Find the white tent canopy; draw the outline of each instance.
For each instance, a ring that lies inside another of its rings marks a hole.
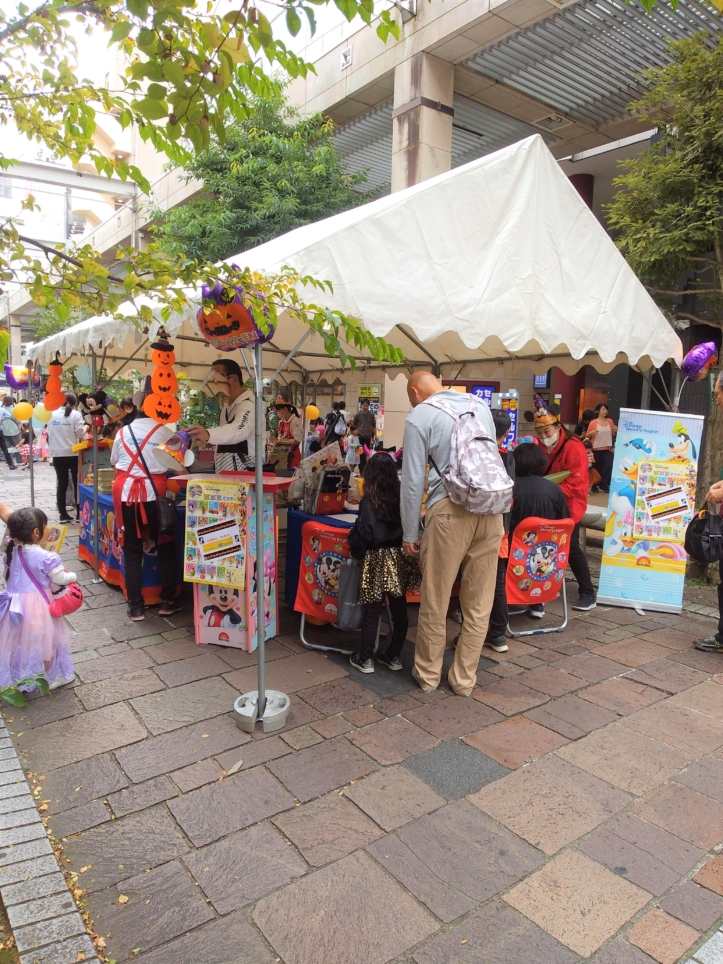
[[[270,274],[286,265],[333,284],[333,294],[308,289],[309,300],[357,317],[369,331],[404,349],[407,365],[439,368],[445,376],[491,375],[502,364],[510,376],[523,367],[540,373],[555,365],[570,373],[587,364],[605,372],[624,362],[646,371],[671,359],[680,364],[683,349],[677,335],[557,163],[538,135],[413,187],[291,232],[227,260]],[[27,357],[46,362],[55,355],[82,354],[88,346],[107,354],[107,370],[114,359],[136,352],[131,367],[144,371],[150,350],[140,334],[124,322],[100,318],[89,320],[27,348]],[[193,307],[165,325],[175,341],[178,360],[193,377],[216,356],[214,349],[200,347]],[[272,372],[305,332],[301,323],[284,316],[272,344],[264,349],[264,369]],[[292,370],[319,373],[339,369],[340,359],[326,355],[320,337],[308,337],[292,364]],[[377,364],[352,348],[349,352],[371,367]]]

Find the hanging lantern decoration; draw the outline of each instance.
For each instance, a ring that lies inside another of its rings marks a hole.
[[[151,377],[151,394],[147,395],[143,403],[143,411],[146,416],[161,424],[167,424],[177,421],[181,414],[180,404],[174,393],[178,387],[176,377],[172,367],[176,361],[173,346],[169,343],[167,334],[161,329],[156,342],[152,343],[151,359],[156,366]]]
[[[46,383],[45,389],[46,393],[43,402],[46,409],[51,412],[63,406],[66,402],[66,397],[62,390],[61,379],[61,375],[63,371],[63,367],[56,352],[56,357],[54,361],[49,364],[49,376]]]
[[[28,369],[21,366],[16,366],[6,363],[4,366],[4,371],[7,383],[11,388],[20,391],[28,391]],[[37,372],[33,372],[32,389],[36,390],[40,388],[41,380],[40,376]]]
[[[212,301],[211,309],[201,307],[196,315],[200,332],[207,341],[221,351],[228,352],[268,341],[274,336],[274,327],[270,324],[268,333],[264,334],[255,322],[250,308],[246,306],[243,287],[227,288],[219,284],[213,287],[203,286],[202,293],[204,301]],[[232,265],[233,269],[238,270],[238,266]]]
[[[33,407],[28,401],[21,401],[16,404],[13,409],[13,416],[20,422],[28,421],[33,416]]]

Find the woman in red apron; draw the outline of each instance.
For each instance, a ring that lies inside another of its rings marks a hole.
[[[300,444],[302,440],[303,425],[297,410],[292,404],[279,397],[274,407],[279,416],[279,421],[277,433],[277,438],[293,440],[297,443],[289,452],[288,463],[288,468],[295,468],[300,464],[301,458]]]

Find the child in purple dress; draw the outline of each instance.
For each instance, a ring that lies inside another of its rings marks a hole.
[[[7,534],[10,539],[5,555],[5,576],[10,605],[0,623],[0,687],[12,686],[29,677],[44,675],[52,690],[74,680],[69,630],[63,617],[53,618],[49,610],[51,588],[63,586],[77,581],[76,574],[65,570],[59,554],[42,549],[40,543],[47,531],[47,515],[39,508],[23,508],[13,512],[0,501],[0,518],[7,523]]]

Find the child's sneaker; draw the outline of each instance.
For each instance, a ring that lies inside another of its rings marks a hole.
[[[398,657],[389,657],[387,653],[378,653],[376,656],[376,660],[392,671],[399,671],[403,669],[401,661]]]
[[[361,672],[365,674],[375,673],[373,660],[370,658],[363,661],[358,654],[352,654],[349,658],[350,663]]]

